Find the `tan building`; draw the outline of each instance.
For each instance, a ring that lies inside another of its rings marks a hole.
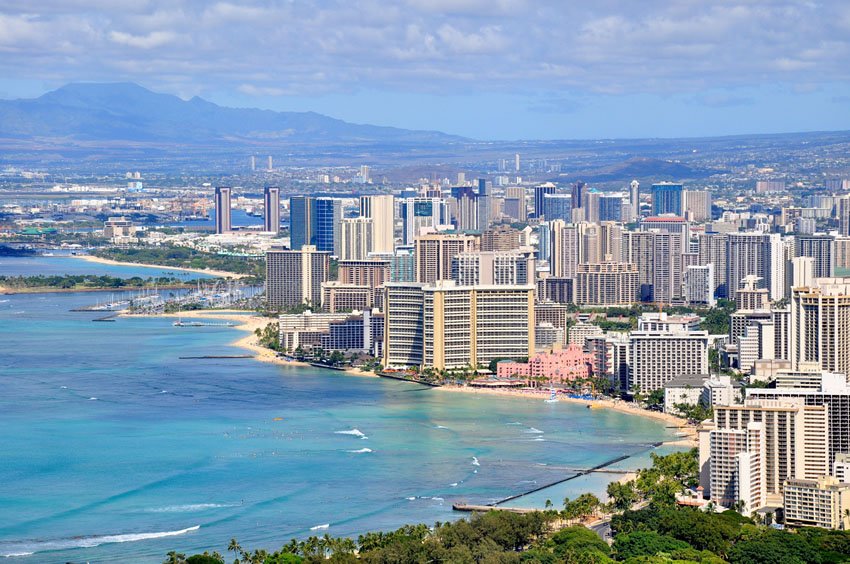
[[[513,251],[519,249],[521,245],[521,232],[508,226],[502,225],[483,231],[481,239],[481,251]]]
[[[344,284],[335,281],[333,282],[326,282],[321,285],[322,289],[322,309],[327,312],[332,313],[346,312],[355,310],[360,311],[370,310],[376,306],[375,299],[376,290],[367,286],[363,286]]]
[[[534,283],[536,264],[533,252],[508,252],[482,251],[456,254],[452,259],[451,278],[460,286],[478,285],[525,285]]]
[[[363,286],[367,286],[374,289],[378,289],[386,282],[390,280],[391,261],[387,260],[368,259],[364,260],[338,261],[338,281],[342,284],[347,284]]]
[[[429,234],[415,238],[415,257],[416,281],[422,283],[431,283],[441,280],[450,280],[452,259],[457,254],[478,250],[479,242],[478,237],[472,235],[452,234]]]
[[[365,260],[369,254],[374,250],[373,239],[373,221],[371,218],[359,217],[357,218],[346,218],[341,221],[340,232],[341,241],[339,247],[340,252],[339,255],[340,260]]]
[[[395,210],[394,197],[389,195],[360,196],[360,217],[372,219],[372,251],[377,252],[392,252],[394,247]]]
[[[784,489],[784,512],[786,524],[799,527],[816,527],[846,530],[850,527],[850,483],[842,483],[833,477],[823,477],[815,480],[797,479],[790,479],[785,482]]]
[[[391,283],[386,286],[385,305],[385,324],[384,365],[390,367],[418,365],[443,370],[459,369],[470,366],[486,365],[492,360],[502,358],[522,358],[534,355],[534,287],[529,285],[512,287],[486,286],[456,286],[453,281],[441,281],[432,285]]]
[[[270,308],[284,308],[296,306],[307,303],[318,307],[322,299],[321,284],[328,281],[330,261],[330,253],[325,251],[317,251],[315,246],[305,244],[301,250],[271,250],[266,253],[266,295],[267,303]]]
[[[633,303],[637,301],[638,289],[638,272],[635,263],[613,263],[578,264],[574,290],[575,303],[579,305],[624,305]]]
[[[790,328],[790,349],[792,368],[797,369],[800,363],[811,362],[820,362],[821,370],[850,374],[850,278],[822,278],[816,280],[813,287],[792,288]]]
[[[115,244],[124,244],[137,241],[136,228],[132,222],[121,215],[121,217],[111,217],[104,223],[103,236]]]

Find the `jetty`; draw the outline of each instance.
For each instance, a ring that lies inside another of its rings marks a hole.
[[[381,372],[377,374],[379,377],[391,379],[410,383],[419,384],[423,386],[432,387],[441,387],[441,384],[434,383],[411,379],[386,373],[387,372]]]
[[[185,360],[215,359],[240,359],[255,358],[254,355],[205,355],[203,356],[184,356],[178,357],[178,359]]]

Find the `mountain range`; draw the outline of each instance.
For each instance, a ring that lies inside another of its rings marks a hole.
[[[36,139],[63,139],[84,142],[152,142],[242,145],[312,144],[316,143],[363,144],[383,143],[414,144],[448,144],[465,139],[434,131],[420,131],[370,125],[354,124],[313,112],[279,112],[267,110],[223,107],[198,97],[186,101],[176,96],[153,92],[133,83],[72,83],[33,99],[0,100],[0,138],[21,140]]]

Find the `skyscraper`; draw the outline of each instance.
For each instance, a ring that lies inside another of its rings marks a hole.
[[[271,250],[266,253],[266,296],[269,307],[279,309],[306,304],[318,308],[321,303],[321,284],[328,281],[329,265],[329,253],[317,251],[313,245],[305,245],[301,250]]]
[[[683,184],[667,182],[662,182],[652,185],[652,215],[656,216],[664,214],[674,214],[677,216],[683,216],[682,198],[683,194]]]
[[[334,198],[329,198],[322,197],[314,199],[314,204],[316,208],[316,222],[315,226],[316,236],[316,246],[319,251],[328,251],[339,257],[340,252],[341,236],[341,224],[343,216],[342,207],[342,200]]]
[[[582,181],[578,181],[573,184],[571,191],[573,208],[584,208],[586,204],[586,195],[590,188]]]
[[[555,194],[557,190],[556,186],[552,183],[545,183],[534,187],[534,203],[535,215],[538,219],[544,216],[544,197],[548,194]]]
[[[448,208],[445,200],[438,198],[415,197],[401,200],[400,205],[400,214],[403,222],[402,235],[402,241],[404,245],[412,245],[415,239],[423,229],[428,228],[435,230],[438,226],[447,224],[449,220]]]
[[[744,277],[748,275],[754,275],[763,279],[770,294],[771,300],[778,300],[783,298],[785,294],[785,262],[781,237],[777,234],[747,233],[728,233],[727,238],[726,290],[729,298],[734,299]]]
[[[219,234],[231,232],[231,187],[216,187],[214,198],[215,202],[216,224],[216,233]]]
[[[264,230],[268,232],[279,234],[280,230],[280,187],[264,187]]]
[[[316,214],[315,199],[307,196],[290,197],[290,248],[293,250],[299,250],[305,245],[316,245]]]
[[[636,221],[640,216],[640,183],[636,180],[632,180],[630,184],[629,197],[629,202],[631,205],[631,216],[630,221]]]
[[[834,266],[834,258],[833,254],[834,238],[829,235],[798,235],[795,239],[795,257],[810,257],[814,259],[814,278],[829,278],[833,276]]]
[[[569,194],[552,194],[545,194],[543,200],[543,214],[547,221],[558,220],[562,220],[566,222],[571,222],[572,198]]]
[[[341,238],[338,256],[341,261],[349,261],[356,260],[361,261],[366,259],[369,253],[373,251],[373,219],[364,217],[358,217],[356,218],[348,218],[342,219],[340,232]]]
[[[372,219],[372,241],[373,251],[383,253],[392,252],[394,247],[394,224],[395,220],[394,199],[393,195],[360,196],[360,216]]]
[[[711,219],[711,193],[706,190],[683,190],[682,195],[682,205],[683,213],[689,221],[701,222],[706,221]]]

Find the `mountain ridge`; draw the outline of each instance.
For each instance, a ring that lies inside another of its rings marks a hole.
[[[66,138],[81,141],[126,141],[227,143],[248,144],[275,140],[299,143],[330,142],[358,144],[380,142],[445,144],[465,141],[465,138],[436,131],[409,130],[393,127],[351,123],[314,112],[282,112],[252,108],[232,108],[219,105],[196,96],[187,101],[173,95],[154,92],[134,83],[71,83],[35,98],[0,101],[0,137],[20,139],[45,138]]]

